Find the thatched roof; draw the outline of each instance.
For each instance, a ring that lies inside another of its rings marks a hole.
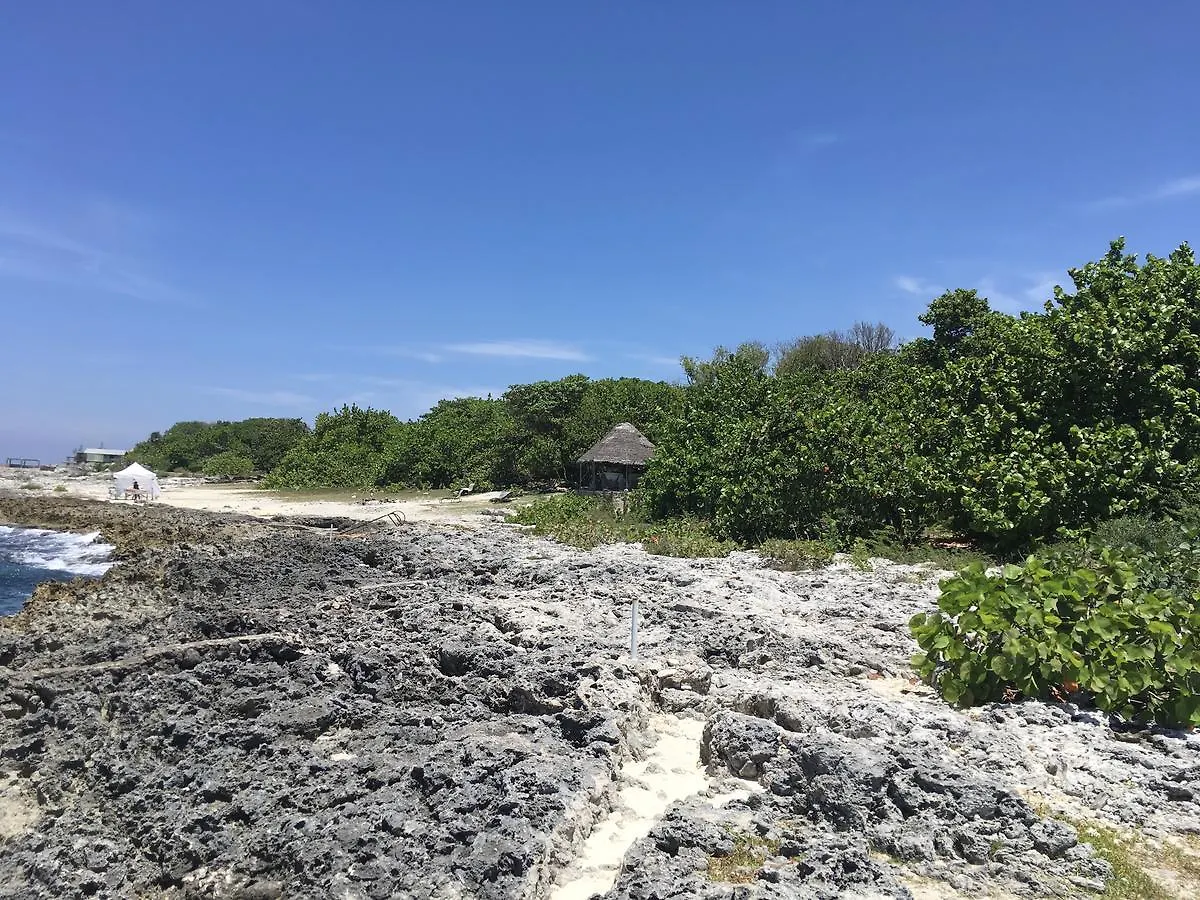
[[[654,453],[655,447],[636,427],[628,423],[622,423],[617,425],[587,451],[578,458],[578,462],[592,462],[643,466]]]

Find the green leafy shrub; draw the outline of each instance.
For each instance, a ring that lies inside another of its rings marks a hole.
[[[1144,516],[1125,516],[1103,522],[1097,525],[1092,533],[1090,542],[1093,546],[1129,548],[1144,552],[1151,551],[1161,551],[1179,544],[1187,537],[1179,523],[1169,520],[1153,520]]]
[[[246,477],[252,475],[255,469],[253,460],[235,451],[224,451],[206,459],[202,466],[203,474],[215,477]]]
[[[628,523],[619,522],[617,513],[611,501],[604,498],[569,494],[558,494],[536,500],[518,511],[513,521],[534,527],[534,532],[573,546],[591,548],[605,544],[633,540]]]
[[[914,667],[949,701],[963,706],[1019,696],[1045,698],[1078,692],[1100,708],[1126,719],[1186,726],[1200,725],[1200,609],[1195,602],[1200,591],[1200,547],[1187,543],[1161,552],[1140,553],[1131,549],[1089,547],[1092,565],[1080,568],[1065,555],[1030,556],[1023,566],[1007,565],[999,575],[989,575],[978,563],[942,583],[938,612],[914,616],[909,625],[922,651],[913,658]]]
[[[820,361],[835,345],[814,337],[789,346],[771,374],[757,345],[717,351],[709,362],[683,361],[690,381],[679,414],[666,422],[643,484],[657,516],[698,515],[711,521],[719,534],[752,544],[770,538],[829,539],[825,524],[834,521],[842,550],[886,527],[899,534],[902,548],[921,544],[928,528],[943,525],[979,546],[1010,556],[1124,516],[1162,517],[1195,495],[1200,473],[1200,267],[1186,244],[1164,259],[1148,256],[1142,264],[1116,240],[1101,260],[1070,271],[1073,293],[1057,288],[1041,312],[1011,316],[993,310],[975,290],[952,290],[933,300],[922,319],[934,336],[913,341],[898,350],[869,353],[849,365]]]
[[[384,471],[395,455],[401,423],[388,412],[351,404],[331,413],[321,413],[316,418],[314,428],[289,450],[264,481],[264,486],[278,489],[367,488],[380,486]]]

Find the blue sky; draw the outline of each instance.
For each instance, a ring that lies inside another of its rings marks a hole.
[[[1195,234],[1200,218],[1200,6],[1059,1],[1051,4],[710,2],[293,2],[40,2],[0,9],[0,454],[59,458],[77,444],[122,446],[180,419],[306,416],[351,400],[414,417],[441,396],[500,392],[509,384],[579,373],[676,379],[678,357],[757,337],[768,342],[879,319],[907,337],[919,333],[916,317],[943,287],[979,287],[1003,310],[1037,307],[1069,267],[1097,257],[1121,233],[1135,250],[1163,254]]]

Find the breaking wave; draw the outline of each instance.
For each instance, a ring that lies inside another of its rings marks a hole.
[[[68,580],[74,577],[100,577],[114,564],[109,558],[114,546],[97,541],[100,533],[75,534],[39,529],[0,526],[0,616],[16,612],[38,583],[49,580]]]

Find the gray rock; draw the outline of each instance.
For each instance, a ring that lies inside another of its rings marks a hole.
[[[1075,829],[1064,823],[1052,820],[1035,822],[1029,831],[1038,850],[1050,857],[1059,857],[1078,843],[1078,837]]]
[[[704,730],[700,752],[701,762],[708,766],[723,765],[736,777],[750,779],[757,778],[763,770],[763,763],[775,756],[778,751],[780,742],[778,730],[768,722],[735,713],[720,713],[707,723]]]
[[[1159,729],[1115,737],[1106,717],[1073,707],[1026,702],[961,713],[903,679],[913,644],[905,626],[911,614],[931,608],[936,588],[901,567],[792,573],[764,569],[751,555],[700,561],[653,557],[623,546],[579,552],[493,529],[472,533],[412,524],[386,540],[330,541],[226,516],[51,500],[0,500],[0,517],[45,511],[35,524],[111,531],[124,561],[101,581],[48,586],[32,600],[18,627],[0,620],[0,790],[32,799],[37,814],[6,840],[0,859],[0,898],[202,896],[515,898],[542,895],[613,802],[616,785],[650,747],[649,716],[666,711],[707,721],[700,747],[714,793],[740,789],[743,799],[715,804],[704,794],[675,803],[629,851],[611,898],[907,897],[900,872],[941,880],[965,893],[1064,896],[1106,881],[1109,869],[1063,825],[1041,818],[1011,787],[1066,792],[1095,815],[1161,835],[1180,834],[1200,820],[1193,784],[1200,780],[1200,739]],[[752,848],[753,881],[737,886],[712,882],[709,865],[739,848]],[[637,594],[645,617],[641,660],[626,656],[628,600]]]

